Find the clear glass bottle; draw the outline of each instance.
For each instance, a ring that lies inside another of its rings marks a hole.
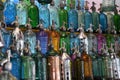
[[[31,54],[29,50],[29,43],[27,42],[26,41],[25,46],[23,50],[23,54],[25,55],[21,56],[21,79],[19,80],[35,80],[36,75],[35,70],[36,70],[35,67],[35,62],[31,56],[30,57]]]
[[[18,4],[16,5],[17,11],[18,21],[20,26],[22,26],[26,24],[27,22],[27,16],[28,18],[27,13],[27,5],[21,0],[20,0]]]
[[[12,38],[15,39],[17,50],[20,55],[24,54],[23,53],[24,43],[24,36],[22,31],[19,27],[19,24],[17,19],[16,17],[16,21],[13,22],[13,24],[15,28],[12,32]]]
[[[0,2],[0,21],[3,20],[3,16],[4,4],[1,0]]]
[[[28,18],[32,19],[31,20],[30,24],[32,25],[32,28],[36,28],[39,23],[39,11],[38,7],[33,3],[35,3],[34,0],[30,0],[31,4],[28,8]]]
[[[11,43],[11,33],[10,32],[6,30],[6,25],[2,20],[1,23],[1,29],[2,35],[4,42],[4,47],[2,49],[2,53],[5,53],[9,47]]]
[[[3,80],[9,80],[7,79],[12,80],[17,80],[16,77],[13,76],[10,71],[11,71],[12,67],[12,63],[10,61],[11,51],[9,50],[7,50],[7,58],[4,59],[1,63],[3,69],[1,73],[0,74],[0,79]]]
[[[100,10],[99,17],[99,23],[102,27],[101,28],[103,33],[105,33],[108,28],[107,21],[107,17],[103,12],[102,7],[101,9],[102,5],[101,3],[100,5],[100,6],[99,10],[100,8],[99,12]]]
[[[44,0],[41,4],[41,7],[39,9],[39,20],[42,20],[44,28],[47,29],[48,29],[48,28],[50,25],[50,12],[46,5],[45,4]]]
[[[99,15],[96,11],[96,6],[95,8],[96,3],[94,2],[92,2],[92,8],[91,6],[92,14],[92,19],[93,27],[93,31],[96,31],[99,25]]]
[[[60,46],[61,47],[62,47],[62,43],[65,42],[66,43],[65,47],[66,46],[65,48],[67,49],[67,53],[70,54],[70,48],[69,37],[66,32],[65,24],[64,23],[60,30],[61,31],[60,34],[60,44],[59,42]]]
[[[70,6],[70,10],[68,12],[68,27],[71,27],[71,23],[73,26],[72,26],[76,32],[77,29],[78,27],[78,14],[76,10],[74,9],[73,4],[74,3],[69,4]]]
[[[88,39],[88,51],[90,56],[93,57],[95,54],[96,56],[97,50],[97,46],[98,42],[97,44],[97,39],[96,35],[93,34],[93,25],[91,23],[90,26],[87,31],[88,31],[89,34],[87,35]]]
[[[59,25],[59,13],[58,13],[58,8],[55,6],[55,1],[57,1],[57,0],[52,0],[51,4],[50,4],[49,11],[50,11],[50,25],[52,25],[52,21],[54,21],[55,22],[55,27],[56,29],[59,29],[60,25]],[[59,0],[58,1],[59,1]]]
[[[36,34],[32,31],[32,27],[30,23],[30,19],[29,21],[26,25],[27,30],[25,31],[24,36],[24,41],[27,42],[28,41],[30,45],[29,47],[30,49],[31,54],[35,54],[36,53],[35,48],[36,44],[35,40],[36,42]]]
[[[65,49],[66,43],[65,42],[61,43],[63,44],[61,48],[60,47],[61,57],[61,75],[62,73],[61,78],[63,80],[72,80],[72,61],[68,54],[67,52],[66,54],[66,47]]]
[[[15,41],[13,38],[12,45],[10,47],[12,58],[11,56],[10,60],[12,64],[12,68],[11,71],[12,75],[16,77],[17,79],[18,80],[22,79],[21,78],[20,71],[21,73],[21,65],[20,67],[21,63],[20,54],[18,53],[16,48]]]
[[[39,40],[41,44],[40,43],[41,48],[41,52],[46,55],[48,48],[48,33],[44,30],[43,25],[44,24],[39,24],[38,26],[40,30],[39,31],[36,36],[37,40]]]
[[[84,46],[83,52],[81,53],[81,57],[82,69],[84,69],[80,72],[82,72],[84,76],[83,75],[83,80],[93,80],[92,66],[92,59],[91,58],[86,51],[85,46],[85,44],[83,44]]]
[[[48,74],[49,72],[48,77],[48,79],[51,80],[61,80],[61,73],[60,75],[61,71],[61,62],[60,64],[61,59],[57,52],[58,51],[55,51],[52,45],[52,44],[51,40],[50,42],[48,50],[48,54],[47,52],[48,56],[47,54],[48,67],[47,65],[48,69]]]
[[[78,26],[81,26],[79,25],[84,24],[84,14],[81,8],[79,0],[78,0],[78,4],[76,8],[77,8],[78,18]]]
[[[85,6],[84,19],[84,24],[85,24],[84,28],[85,32],[89,27],[91,23],[92,25],[92,15],[90,11],[89,13],[89,7],[88,6],[89,2],[87,0]]]
[[[50,36],[49,36],[52,40],[52,44],[54,47],[54,51],[55,49],[58,53],[59,52],[59,48],[60,38],[60,34],[56,31],[55,26],[56,28],[55,23],[56,22],[52,21],[51,31],[50,32]]]
[[[88,55],[88,40],[87,36],[84,32],[83,26],[84,27],[82,24],[78,29],[77,31],[79,31],[79,34],[77,38],[78,38],[78,43],[80,47],[80,51],[82,54],[83,48],[83,44],[87,45],[85,47],[87,48],[85,48]]]
[[[10,26],[13,21],[15,21],[17,13],[16,7],[16,3],[15,5],[12,1],[8,0],[5,2],[4,15],[4,20],[6,24],[6,25]]]
[[[103,0],[102,3],[102,10],[105,11],[114,11],[115,5],[115,0]]]
[[[36,68],[36,76],[35,80],[47,80],[47,60],[45,56],[41,53],[41,49],[39,39],[36,44],[37,44],[35,48],[36,48],[36,54],[32,56],[35,62]]]
[[[98,47],[97,51],[98,49],[98,54],[101,55],[101,49],[104,43],[105,45],[106,41],[106,40],[103,34],[102,35],[101,25],[99,23],[99,28],[97,29],[98,33],[96,36],[97,36],[97,44],[98,42],[97,49]]]
[[[68,14],[67,10],[64,9],[65,4],[61,1],[60,4],[59,16],[59,20],[60,28],[62,26],[64,22],[66,23],[65,26],[67,29],[68,25],[67,27],[68,19]]]

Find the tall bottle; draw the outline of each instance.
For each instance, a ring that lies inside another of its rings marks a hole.
[[[5,16],[4,20],[7,25],[10,26],[13,21],[15,21],[17,13],[16,8],[16,3],[15,5],[12,1],[8,0],[7,0],[5,4],[4,13],[4,18]]]
[[[105,45],[106,41],[106,40],[103,34],[102,35],[101,25],[99,23],[99,28],[96,30],[98,31],[97,38],[98,45],[97,46],[98,50],[97,48],[98,52],[98,54],[101,55],[101,49],[104,43]]]
[[[50,12],[46,5],[45,4],[44,0],[41,4],[41,7],[39,9],[39,20],[42,20],[43,21],[43,25],[45,29],[49,29],[48,28],[50,25]]]
[[[17,20],[12,23],[15,25],[15,28],[12,33],[12,38],[15,39],[17,50],[20,55],[24,54],[23,53],[24,43],[24,36],[20,28],[19,29],[19,24],[17,18],[15,19]]]
[[[38,39],[37,44],[35,48],[36,48],[36,53],[37,54],[33,55],[34,62],[35,60],[36,70],[36,76],[35,80],[47,80],[47,62],[46,58],[41,52],[40,43]]]
[[[48,50],[47,60],[48,62],[48,67],[47,65],[48,69],[48,74],[49,72],[48,77],[48,79],[51,80],[61,80],[61,73],[60,75],[61,71],[61,65],[60,60],[61,62],[60,57],[56,51],[54,49],[51,43],[53,42],[50,42]]]
[[[2,49],[2,53],[5,53],[9,47],[11,43],[11,33],[10,32],[6,30],[6,25],[2,20],[1,23],[1,29],[2,35],[4,42],[4,47]]]
[[[96,11],[96,6],[95,8],[96,3],[94,2],[92,2],[92,8],[91,6],[92,14],[92,19],[93,27],[93,31],[96,31],[99,25],[99,15]]]
[[[84,24],[84,14],[82,10],[80,5],[80,1],[78,0],[78,4],[76,8],[77,8],[78,18],[78,26],[82,24]]]
[[[3,20],[3,14],[4,6],[2,1],[0,1],[0,20]]]
[[[24,37],[25,42],[29,42],[30,46],[29,47],[31,53],[34,54],[36,53],[35,48],[36,44],[35,40],[36,42],[36,34],[32,31],[32,27],[30,23],[30,21],[29,19],[29,23],[26,24],[27,29],[24,34],[25,38]]]
[[[36,70],[35,67],[35,62],[31,56],[29,55],[31,55],[29,49],[29,43],[27,42],[26,41],[25,46],[23,51],[23,55],[21,57],[21,79],[19,80],[35,80],[35,75],[36,77],[35,70]]]
[[[87,35],[88,39],[88,51],[90,56],[92,57],[96,55],[97,51],[97,39],[96,35],[93,34],[93,28],[92,30],[93,25],[91,23],[90,25],[90,29],[89,27],[87,31],[90,33]]]
[[[74,3],[70,3],[70,10],[68,12],[68,27],[72,27],[71,26],[72,23],[73,27],[75,30],[76,31],[78,27],[78,14],[76,10],[74,9],[73,4]]]
[[[72,80],[72,63],[71,59],[67,53],[66,54],[66,50],[65,45],[66,45],[64,41],[62,44],[63,44],[61,48],[60,47],[61,55],[61,75],[62,73],[61,78],[63,80]]]
[[[101,3],[100,5],[99,12],[100,10],[99,19],[99,23],[102,27],[101,28],[104,34],[104,31],[105,33],[108,27],[107,22],[107,17],[103,12],[102,7],[101,9],[102,5]]]
[[[113,67],[113,79],[115,80],[119,80],[120,78],[120,66],[119,68],[120,64],[120,59],[118,55],[117,57],[117,55],[114,51],[113,45],[114,46],[113,44],[110,50],[111,50],[111,54],[110,52],[112,61],[113,65],[112,63]]]
[[[83,25],[81,25],[78,29],[77,31],[79,31],[79,34],[77,38],[78,38],[78,43],[80,47],[80,52],[84,51],[83,50],[83,44],[87,45],[85,47],[87,48],[85,48],[88,55],[88,40],[87,36],[84,32]]]
[[[67,22],[68,24],[68,14],[67,10],[64,9],[65,4],[61,1],[60,4],[59,16],[59,20],[60,28],[62,26],[64,22],[66,23],[65,25],[66,29],[68,27]]]
[[[75,45],[78,46],[79,45],[78,42],[77,35],[74,30],[73,27],[71,27],[67,30],[71,33],[69,34],[70,44],[70,54],[71,56],[74,51],[75,50],[71,50],[74,49]]]
[[[87,53],[85,48],[85,44],[83,44],[84,46],[83,53],[82,51],[81,57],[82,69],[84,69],[80,72],[83,73],[83,77],[82,75],[83,79],[84,80],[93,80],[92,66],[92,62],[91,58]]]
[[[9,50],[7,50],[7,58],[4,59],[1,63],[1,65],[3,69],[1,73],[0,74],[0,79],[3,80],[9,80],[7,79],[12,80],[17,80],[16,77],[13,76],[10,71],[11,71],[12,67],[12,63],[10,61],[11,51]]]
[[[12,58],[11,56],[10,60],[12,64],[12,67],[11,72],[13,75],[14,76],[18,79],[16,80],[20,80],[21,78],[21,74],[20,76],[21,70],[20,71],[21,67],[21,65],[20,67],[21,63],[20,54],[18,53],[16,48],[15,41],[13,38],[12,45],[10,47]]]
[[[118,10],[116,10],[118,9],[114,10],[113,23],[114,21],[115,28],[118,34],[120,31],[120,23],[119,25],[120,21],[120,15],[118,14]]]
[[[39,40],[41,44],[40,43],[41,48],[41,52],[46,55],[48,48],[47,44],[48,46],[48,33],[44,30],[43,25],[44,24],[39,24],[38,26],[40,30],[39,29],[39,33],[38,31],[36,38],[37,36],[37,40]]]
[[[34,0],[30,0],[31,2],[31,4],[28,8],[28,18],[32,19],[31,20],[30,24],[32,25],[32,28],[36,28],[36,27],[39,23],[39,11],[38,7],[34,4]]]
[[[51,4],[50,4],[49,11],[50,11],[50,25],[52,25],[52,21],[54,21],[55,22],[55,25],[56,27],[55,28],[58,29],[61,26],[59,25],[59,13],[58,13],[58,8],[55,6],[55,1],[57,1],[57,0],[52,0]],[[58,1],[59,1],[59,0]]]
[[[20,26],[22,26],[26,24],[27,22],[27,16],[28,18],[27,13],[28,15],[27,10],[27,5],[21,0],[20,0],[18,4],[16,5],[17,11],[18,21]]]
[[[92,25],[92,15],[89,11],[89,7],[88,6],[89,2],[87,0],[85,6],[84,21],[84,25],[85,24],[84,28],[85,32],[89,27],[91,23]]]
[[[65,25],[65,23],[63,23],[63,27],[62,25],[60,32],[61,30],[60,35],[60,44],[59,42],[61,48],[64,41],[66,43],[65,48],[67,49],[67,53],[70,54],[70,48],[69,44],[70,46],[69,40],[69,36],[67,36]]]
[[[56,31],[55,26],[56,28],[55,23],[53,20],[52,23],[50,34],[50,38],[52,39],[52,44],[54,47],[54,51],[55,49],[58,53],[59,52],[59,48],[60,38],[60,34]]]

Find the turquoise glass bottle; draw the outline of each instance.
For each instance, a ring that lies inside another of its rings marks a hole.
[[[17,10],[17,14],[19,25],[22,26],[26,24],[27,22],[27,17],[28,17],[27,13],[28,15],[27,10],[27,5],[21,0],[20,0],[18,4],[16,6]]]
[[[4,20],[7,26],[8,24],[10,26],[13,21],[15,21],[17,13],[16,6],[16,4],[9,0],[7,0],[5,3],[4,14],[4,18],[5,16]]]
[[[81,26],[79,25],[84,24],[84,14],[81,8],[79,0],[78,1],[78,5],[76,7],[78,15],[78,26]]]
[[[102,8],[101,10],[102,5],[100,3],[100,8],[99,19],[99,23],[102,27],[101,28],[103,33],[105,33],[108,27],[107,22],[107,16],[104,14]]]
[[[31,4],[28,8],[28,18],[30,18],[31,22],[30,23],[32,26],[32,28],[36,28],[39,23],[39,11],[38,7],[33,3],[35,3],[34,0],[31,0]]]
[[[46,55],[48,48],[48,33],[44,30],[43,25],[44,24],[40,24],[38,25],[40,30],[39,31],[36,35],[37,40],[39,40],[41,44],[40,43],[41,48],[41,52],[45,55]]]
[[[9,47],[11,43],[11,33],[10,32],[6,30],[6,24],[5,23],[1,21],[1,26],[2,30],[1,28],[2,35],[4,42],[4,47],[2,49],[2,53],[5,53]]]
[[[0,20],[3,20],[3,15],[4,5],[2,4],[4,4],[1,0],[0,2]]]
[[[59,42],[61,48],[63,45],[62,45],[64,41],[66,45],[65,46],[67,52],[70,56],[70,48],[69,37],[66,33],[66,29],[63,23],[63,27],[62,25],[60,32],[61,30],[60,35],[60,44]]]
[[[35,62],[36,72],[36,76],[35,80],[47,80],[47,60],[45,56],[41,53],[41,49],[39,40],[35,43],[37,44],[35,48],[36,48],[36,54],[32,56]]]
[[[50,4],[49,11],[50,11],[50,25],[52,25],[52,21],[54,21],[55,22],[55,27],[57,30],[59,29],[60,25],[59,25],[59,13],[58,13],[58,8],[55,6],[55,1],[57,1],[57,0],[52,0],[51,4]],[[59,0],[58,1],[59,1]]]
[[[66,50],[65,45],[66,45],[64,41],[62,44],[63,44],[61,48],[60,47],[61,57],[61,75],[62,73],[61,79],[64,80],[69,79],[67,80],[72,80],[72,61],[68,54],[67,52],[66,54]]]
[[[31,56],[29,55],[31,55],[29,49],[29,43],[27,42],[25,42],[24,46],[25,44],[25,46],[23,50],[23,55],[21,57],[21,79],[19,80],[35,80],[36,75],[35,70],[36,70],[35,67],[35,62]]]
[[[59,20],[60,28],[62,26],[64,22],[66,23],[65,25],[66,29],[68,27],[67,22],[68,24],[68,14],[67,10],[64,9],[65,4],[62,2],[60,2],[60,6],[59,15]]]
[[[78,42],[77,35],[72,27],[71,27],[67,30],[71,33],[69,34],[70,44],[70,55],[72,55],[74,51],[75,50],[71,50],[74,49],[75,45],[78,46]]]
[[[48,8],[47,7],[43,1],[41,4],[41,7],[39,9],[39,20],[42,20],[44,28],[47,29],[48,29],[48,28],[50,25],[50,12]]]
[[[26,26],[27,30],[25,31],[24,36],[25,36],[24,39],[25,42],[29,42],[30,46],[29,46],[31,54],[35,54],[36,53],[35,48],[36,44],[35,40],[36,42],[36,34],[32,31],[32,27],[30,23],[30,22],[26,24]]]
[[[91,23],[92,25],[92,15],[89,11],[89,7],[88,6],[89,2],[87,0],[85,6],[84,18],[84,22],[85,26],[84,25],[84,29],[86,32],[89,27]]]
[[[75,31],[78,29],[78,14],[76,10],[74,8],[72,2],[70,5],[70,10],[68,12],[68,27],[71,27],[71,24],[74,25],[72,26]]]
[[[20,3],[19,2],[19,0],[9,0],[15,3],[16,4]]]
[[[14,76],[18,79],[16,80],[20,80],[21,78],[21,74],[20,76],[21,70],[20,71],[21,67],[20,64],[21,66],[21,61],[20,56],[16,49],[15,41],[13,39],[12,43],[11,47],[10,45],[11,55],[12,55],[11,60],[10,60],[12,64],[12,68],[11,72],[13,75]]]
[[[97,29],[99,25],[99,15],[96,11],[96,6],[95,8],[96,3],[94,2],[92,2],[92,8],[91,6],[92,14],[92,19],[93,23],[92,21],[93,25],[93,31],[95,32]]]

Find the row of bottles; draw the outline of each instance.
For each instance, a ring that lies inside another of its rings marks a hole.
[[[109,3],[107,4],[108,1],[106,1],[102,4],[100,4],[99,12],[100,13],[96,12],[95,2],[92,2],[92,5],[90,9],[93,11],[91,13],[89,10],[89,5],[88,7],[89,2],[87,1],[85,2],[81,0],[77,0],[74,2],[74,0],[60,1],[58,1],[59,3],[60,8],[56,7],[55,8],[56,2],[56,0],[52,0],[50,4],[51,5],[47,5],[44,1],[40,3],[38,3],[39,1],[30,0],[30,1],[27,2],[24,0],[20,0],[19,3],[15,4],[14,3],[13,1],[7,0],[5,3],[3,10],[4,16],[4,20],[8,26],[12,25],[12,22],[15,21],[16,16],[18,16],[18,21],[20,25],[24,26],[27,22],[28,21],[27,18],[29,18],[31,19],[30,23],[32,26],[32,28],[37,28],[37,25],[40,23],[42,23],[45,29],[48,29],[51,24],[52,26],[52,22],[54,19],[56,27],[58,30],[65,22],[65,27],[67,28],[72,27],[77,31],[78,26],[84,24],[84,29],[87,33],[87,29],[89,28],[90,24],[93,24],[93,27],[94,33],[97,29],[99,24],[101,24],[102,30],[104,32],[106,32],[108,30],[112,31],[114,25],[118,33],[120,29],[119,30],[120,25],[119,24],[120,20],[120,16],[118,13],[117,8],[116,10],[117,4],[116,7],[114,3],[113,2],[112,9],[108,6],[106,6],[110,8],[108,11],[107,11],[105,6],[110,4],[111,4],[113,0],[109,1]],[[85,7],[84,6],[84,11],[82,11],[82,7],[80,3],[83,3]],[[70,8],[65,8],[65,3],[67,7],[68,5],[69,7]],[[77,3],[76,8],[74,7],[75,5],[74,3]],[[112,12],[109,11],[114,11],[114,15]],[[30,3],[30,5],[26,5],[28,4],[28,2]]]

